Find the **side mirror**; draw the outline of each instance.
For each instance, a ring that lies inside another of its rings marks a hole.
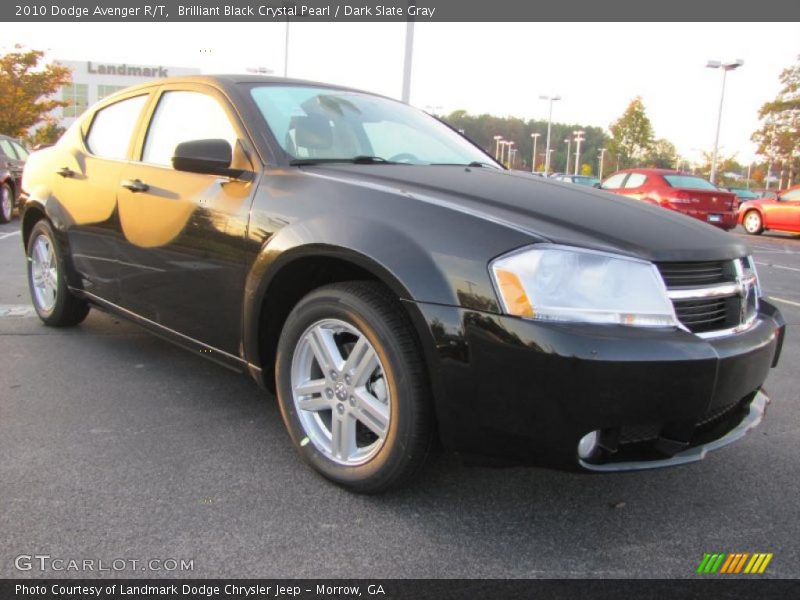
[[[177,170],[196,173],[218,175],[238,178],[244,172],[240,169],[230,169],[233,151],[229,142],[221,139],[207,139],[205,140],[193,140],[180,143],[176,146],[172,160],[173,167]]]
[[[602,185],[601,182],[596,182],[598,183],[593,184],[593,187],[597,189],[602,189]]]

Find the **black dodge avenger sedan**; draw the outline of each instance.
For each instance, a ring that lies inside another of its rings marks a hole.
[[[778,310],[762,298],[754,264],[745,246],[730,235],[678,213],[603,192],[506,171],[487,154],[432,117],[396,101],[353,90],[307,82],[247,76],[218,76],[164,80],[118,92],[90,109],[53,147],[32,154],[25,169],[22,225],[32,299],[41,320],[49,326],[75,326],[93,306],[123,316],[195,352],[251,376],[276,394],[289,436],[303,458],[326,477],[356,492],[378,492],[408,481],[438,445],[465,455],[590,471],[621,471],[687,463],[742,436],[762,420],[768,400],[760,388],[780,353],[785,324]]]

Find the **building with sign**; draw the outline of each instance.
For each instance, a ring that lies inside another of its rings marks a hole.
[[[72,69],[72,84],[61,89],[61,98],[70,101],[70,105],[57,111],[59,125],[67,127],[90,106],[99,100],[117,91],[127,87],[166,77],[194,75],[200,74],[200,69],[147,64],[147,65],[128,63],[112,63],[100,61],[74,61],[57,59],[58,63]]]

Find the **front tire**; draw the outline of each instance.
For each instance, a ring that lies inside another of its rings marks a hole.
[[[57,327],[73,326],[83,321],[89,312],[89,305],[85,301],[74,296],[67,287],[63,253],[58,244],[57,239],[49,222],[43,219],[37,222],[32,229],[27,247],[28,282],[32,301],[38,315],[45,325]]]
[[[306,461],[323,476],[346,488],[359,493],[378,493],[400,485],[417,473],[429,456],[434,440],[433,419],[427,374],[416,337],[406,314],[396,297],[379,284],[371,282],[349,282],[325,286],[310,293],[299,302],[287,319],[280,337],[276,361],[277,396],[284,422],[295,446]]]
[[[7,223],[11,221],[13,212],[14,202],[14,193],[8,183],[4,183],[0,185],[0,223]]]
[[[759,235],[764,231],[763,222],[760,213],[755,210],[750,210],[745,215],[743,219],[743,225],[746,232],[751,235]]]

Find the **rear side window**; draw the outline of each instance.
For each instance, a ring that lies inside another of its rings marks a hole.
[[[719,188],[718,188],[703,178],[689,175],[664,175],[664,178],[671,187],[676,188],[719,191]]]
[[[20,160],[26,160],[29,155],[28,151],[24,147],[17,143],[12,141],[11,143],[16,151],[17,155]]]
[[[11,144],[10,141],[4,139],[0,139],[0,152],[7,158],[12,160],[16,160],[16,156]]]
[[[214,139],[225,139],[235,150],[237,139],[237,135],[224,110],[215,99],[203,93],[186,91],[166,92],[162,95],[150,124],[142,156],[142,162],[159,165],[170,166],[176,146],[180,143],[193,140]]]
[[[617,189],[622,187],[622,184],[625,178],[629,174],[625,173],[618,173],[610,177],[601,185],[602,189]]]
[[[640,187],[646,183],[647,178],[644,174],[638,173],[632,173],[629,177],[625,184],[625,188],[636,188]]]
[[[126,158],[131,138],[147,96],[142,95],[117,102],[98,111],[94,116],[90,130],[86,140],[86,144],[91,153],[102,158],[117,160],[122,160]]]

